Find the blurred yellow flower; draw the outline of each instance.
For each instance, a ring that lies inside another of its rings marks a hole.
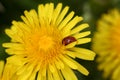
[[[104,74],[103,73],[104,77],[108,77],[111,76],[111,80],[120,80],[120,75],[119,77],[120,73],[120,13],[118,9],[115,9],[111,10],[108,14],[104,14],[100,20],[98,22],[97,26],[97,30],[94,35],[93,40],[93,44],[92,46],[94,51],[98,54],[97,61],[99,63],[98,68],[99,70],[103,70]]]
[[[66,15],[68,11],[69,7],[67,5],[62,11],[62,5],[63,4],[59,3],[54,10],[54,3],[49,3],[51,4],[39,5],[38,10],[38,14],[35,10],[25,11],[25,16],[21,16],[21,17],[23,21],[12,21],[13,25],[12,25],[11,29],[6,29],[5,31],[7,35],[11,38],[11,42],[9,43],[4,43],[3,46],[7,48],[6,51],[9,55],[13,55],[7,59],[7,65],[11,66],[12,70],[12,74],[10,69],[5,68],[6,73],[3,74],[3,78],[5,78],[5,80],[12,79],[13,76],[17,76],[17,80],[36,80],[34,79],[41,80],[78,80],[76,76],[72,70],[76,70],[80,72],[85,75],[88,75],[89,73],[84,67],[73,59],[78,58],[86,60],[93,60],[95,56],[95,53],[90,50],[76,47],[76,45],[80,45],[91,41],[91,38],[83,38],[90,34],[90,31],[83,32],[79,32],[86,28],[90,26],[89,25],[85,23],[80,25],[79,22],[83,20],[83,18],[78,16],[72,17],[74,16],[74,12],[73,11]]]
[[[4,61],[1,61],[0,59],[0,80],[2,80],[2,76],[4,68]]]

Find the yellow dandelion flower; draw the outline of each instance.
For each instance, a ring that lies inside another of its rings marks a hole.
[[[80,25],[78,23],[83,20],[83,18],[78,16],[74,17],[74,13],[73,11],[66,15],[68,11],[69,7],[67,5],[62,11],[62,5],[63,4],[59,3],[54,10],[54,5],[53,3],[49,3],[44,5],[39,5],[38,10],[38,14],[34,9],[29,11],[24,11],[25,16],[21,16],[23,22],[21,21],[12,21],[13,25],[12,25],[11,29],[6,29],[5,31],[7,35],[11,38],[11,42],[7,43],[4,43],[3,46],[7,48],[6,51],[9,55],[13,55],[7,59],[7,64],[11,65],[12,69],[12,74],[14,75],[11,75],[11,71],[6,68],[5,67],[6,74],[5,72],[3,76],[3,78],[7,79],[6,80],[10,79],[15,75],[16,75],[18,80],[65,80],[78,80],[76,76],[72,70],[76,70],[80,72],[85,75],[88,75],[89,73],[84,67],[73,59],[78,58],[86,60],[93,60],[95,56],[95,53],[89,50],[83,48],[79,48],[75,46],[78,45],[90,42],[92,40],[89,38],[83,38],[90,34],[90,31],[83,32],[79,32],[86,28],[90,26],[89,25],[85,23]],[[6,77],[4,77],[4,76],[8,76]]]
[[[104,74],[103,73],[104,77],[112,76],[111,79],[112,80],[120,80],[120,64],[119,66],[120,62],[120,52],[119,54],[120,50],[120,30],[119,32],[120,28],[120,13],[118,9],[114,9],[112,10],[107,14],[104,14],[100,20],[98,22],[97,31],[95,33],[93,40],[93,46],[92,46],[94,51],[98,54],[97,61],[99,63],[98,68],[99,70],[103,70]]]

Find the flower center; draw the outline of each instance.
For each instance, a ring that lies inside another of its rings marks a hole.
[[[51,48],[52,48],[54,43],[51,37],[47,36],[43,36],[39,39],[38,46],[39,44],[39,49],[42,50],[46,51]]]
[[[31,33],[33,34],[29,34],[29,36],[27,36],[26,41],[27,41],[26,44],[26,51],[29,59],[33,61],[37,60],[37,62],[43,62],[45,64],[51,63],[57,56],[60,56],[58,55],[63,53],[62,52],[64,49],[64,47],[62,43],[62,38],[61,34],[59,30],[53,27],[50,28],[46,27],[48,28],[44,27],[46,28],[42,28],[39,30],[37,30]]]
[[[120,26],[119,27],[120,23],[118,21],[115,26],[111,29],[112,31],[111,32],[112,32],[110,36],[111,36],[111,44],[112,44],[112,49],[114,49],[115,51],[120,52],[120,31],[119,30],[120,30]],[[118,20],[119,21],[119,20]]]

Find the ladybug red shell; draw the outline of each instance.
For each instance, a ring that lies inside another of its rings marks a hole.
[[[67,36],[69,37],[65,37],[62,41],[62,44],[65,45],[67,45],[73,42],[78,41],[73,37],[71,36]]]

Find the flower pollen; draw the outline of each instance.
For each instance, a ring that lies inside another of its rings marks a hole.
[[[47,64],[52,63],[50,62],[54,62],[54,58],[56,58],[61,54],[62,54],[63,49],[64,47],[61,42],[61,37],[60,33],[56,28],[52,27],[51,29],[47,29],[47,30],[44,28],[39,28],[41,29],[37,31],[25,38],[27,39],[26,46],[27,50],[26,50],[28,57],[29,55],[31,60],[32,58],[30,57],[33,57],[33,61],[35,59],[39,61],[40,62]],[[42,32],[38,32],[40,31],[41,31]]]
[[[52,48],[54,44],[54,43],[51,37],[46,36],[42,36],[44,37],[41,37],[38,43],[39,45],[39,49],[46,51],[50,48]]]

